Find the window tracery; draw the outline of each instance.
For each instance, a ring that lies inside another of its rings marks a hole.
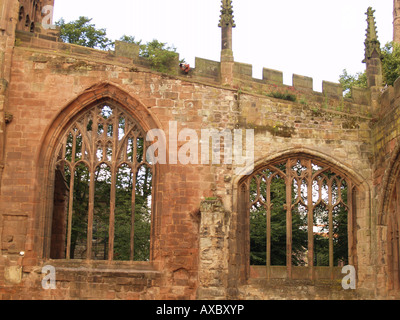
[[[51,254],[51,258],[102,260],[136,260],[145,261],[150,259],[150,230],[151,226],[153,165],[147,161],[145,156],[148,145],[145,139],[145,133],[135,120],[128,115],[118,106],[108,103],[102,103],[88,110],[70,126],[58,146],[56,156],[56,179],[55,184]]]

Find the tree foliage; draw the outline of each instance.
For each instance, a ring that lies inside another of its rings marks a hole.
[[[177,57],[176,48],[168,46],[166,43],[159,42],[159,41],[154,39],[153,41],[149,42],[145,45],[140,45],[140,56],[149,59],[152,68],[160,72],[165,72],[165,73],[169,71],[171,65],[173,65]]]
[[[138,164],[137,171],[126,164],[122,164],[117,170],[115,177],[114,246],[114,260],[131,260],[131,243],[132,225],[134,226],[133,235],[134,252],[133,261],[148,261],[150,257],[150,240],[152,193],[152,169],[144,163],[144,139],[139,136],[136,140],[132,138],[132,144],[127,153],[127,158]],[[76,165],[72,174],[67,164],[62,168],[65,181],[65,185],[69,186],[72,178],[74,187],[70,192],[72,197],[71,245],[70,254],[71,259],[85,259],[87,251],[87,242],[90,241],[92,245],[92,251],[91,260],[107,260],[109,252],[109,239],[112,184],[112,175],[111,168],[105,163],[98,165],[92,177],[85,163],[81,162]],[[82,159],[82,135],[77,135],[75,141],[71,133],[67,136],[65,156],[66,162],[70,162],[74,156],[77,162]],[[88,220],[90,180],[94,180],[94,190],[92,238],[88,240]],[[125,122],[124,118],[120,118],[119,128],[124,129]],[[93,131],[92,124],[90,121],[87,126],[89,131]],[[68,204],[70,195],[66,198]],[[66,212],[70,211],[68,206]]]
[[[112,50],[116,43],[107,37],[106,28],[97,29],[95,25],[91,23],[92,19],[82,16],[80,16],[77,20],[66,23],[63,18],[56,22],[56,25],[60,27],[60,37],[64,42],[97,49],[106,50]],[[176,61],[177,55],[176,48],[165,43],[155,39],[144,44],[143,45],[142,40],[137,41],[134,36],[128,35],[124,35],[118,40],[139,45],[139,56],[149,60],[151,68],[157,71],[167,73],[169,72]],[[178,62],[184,63],[184,59],[183,59]]]
[[[340,75],[339,82],[342,86],[344,93],[344,97],[349,98],[351,98],[351,88],[353,87],[366,88],[367,86],[367,79],[366,72],[359,72],[354,75],[348,74],[347,70],[345,69],[344,69],[342,74]]]
[[[271,265],[282,266],[286,265],[286,228],[287,224],[286,217],[286,185],[285,180],[277,175],[273,178],[270,186],[271,202]],[[258,203],[250,209],[250,265],[266,265],[266,229],[267,225],[266,218],[266,207]],[[307,230],[303,227],[307,225],[306,217],[299,206],[295,205],[292,211],[292,260],[294,265],[304,265],[303,254],[307,247]],[[257,194],[257,188],[255,180],[253,179],[250,186],[250,194]],[[260,194],[266,194],[266,185],[261,183],[260,186]],[[295,199],[295,191],[292,187],[292,198]]]
[[[388,42],[381,50],[382,69],[383,77],[383,85],[387,85],[392,86],[397,78],[400,77],[400,44],[392,42]],[[358,72],[353,75],[348,73],[346,69],[344,69],[342,74],[339,77],[339,81],[343,88],[345,98],[346,97],[351,97],[351,93],[350,89],[353,87],[367,88],[367,80],[366,71],[362,72]]]
[[[385,84],[392,86],[396,80],[400,75],[400,44],[392,42],[388,42],[382,49],[382,64],[384,80]]]
[[[300,196],[305,203],[307,200],[305,194],[309,192],[316,193],[315,187],[309,187],[304,183],[300,186],[295,182],[287,186],[284,178],[275,175],[271,180],[269,192],[270,192],[271,235],[270,244],[271,250],[270,265],[275,266],[286,266],[287,212],[287,188],[290,188],[292,208],[291,212],[292,218],[292,254],[291,258],[293,266],[304,266],[308,264],[308,215],[313,214],[313,233],[314,243],[313,262],[315,266],[329,266],[329,213],[327,203],[323,201],[315,207],[312,213],[307,212],[307,208],[298,201]],[[347,220],[348,210],[343,203],[347,203],[347,188],[345,184],[340,186],[332,186],[332,198],[338,198],[341,192],[342,203],[333,208],[332,212],[333,230],[333,262],[336,266],[343,262],[348,263],[348,239]],[[266,265],[267,259],[266,255],[267,249],[267,202],[265,205],[257,201],[250,209],[250,265]],[[267,190],[266,183],[259,179],[259,187],[255,177],[250,181],[250,200],[252,204],[257,198],[264,201]],[[267,176],[272,173],[267,170],[262,173]],[[332,175],[331,171],[326,173],[329,179]],[[280,165],[280,170],[285,171],[284,167]],[[326,184],[323,188],[327,188]]]
[[[154,39],[152,41],[142,44],[142,40],[137,41],[134,36],[123,35],[119,40],[122,41],[135,44],[139,46],[139,56],[148,59],[150,62],[151,68],[157,71],[167,73],[170,69],[170,68],[176,61],[177,55],[176,48],[167,44]],[[185,59],[183,59],[178,62],[183,63]]]
[[[80,16],[77,20],[66,23],[63,18],[56,22],[56,25],[60,27],[60,37],[64,42],[97,49],[107,50],[113,48],[113,42],[107,37],[106,33],[106,29],[97,29],[94,24],[90,23],[92,19],[82,16]]]

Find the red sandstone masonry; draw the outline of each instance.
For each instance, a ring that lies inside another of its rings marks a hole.
[[[41,175],[49,169],[35,159],[41,158],[39,153],[53,147],[54,141],[48,132],[59,132],[60,117],[68,117],[74,110],[68,106],[83,107],[90,98],[109,97],[132,103],[131,110],[149,111],[149,117],[143,115],[143,123],[150,119],[169,135],[169,121],[178,121],[178,130],[185,127],[194,129],[199,133],[202,128],[254,129],[256,134],[255,159],[258,164],[288,151],[296,152],[300,150],[318,154],[327,160],[337,161],[347,169],[360,177],[360,184],[372,184],[371,158],[383,156],[385,166],[398,138],[377,137],[376,147],[372,147],[370,137],[371,116],[366,116],[369,106],[345,101],[343,111],[338,100],[328,98],[326,110],[324,97],[310,91],[308,106],[267,97],[250,89],[238,96],[236,89],[198,83],[196,79],[170,78],[143,69],[130,73],[131,61],[108,56],[101,52],[30,38],[14,49],[9,108],[15,119],[8,125],[6,155],[7,159],[0,202],[0,212],[8,212],[5,236],[15,234],[27,239],[18,238],[14,248],[27,251],[23,264],[24,280],[18,285],[7,284],[0,289],[2,299],[17,299],[31,297],[39,299],[81,299],[86,298],[115,299],[196,299],[199,285],[199,227],[198,212],[202,199],[219,196],[230,220],[226,227],[229,233],[224,235],[232,240],[243,231],[237,220],[235,202],[237,177],[233,174],[232,167],[224,164],[218,166],[204,165],[188,166],[178,165],[164,165],[159,168],[156,202],[157,212],[154,243],[154,260],[158,265],[150,276],[145,272],[120,273],[120,271],[96,273],[92,271],[76,272],[67,262],[62,268],[55,292],[45,291],[40,288],[40,266],[54,261],[43,260],[40,251],[44,241],[41,221],[45,220],[42,209]],[[369,208],[363,201],[360,208],[358,253],[360,284],[372,292],[376,280],[372,274],[371,245],[376,240],[370,237],[371,227],[368,223],[375,218],[375,211],[368,217]],[[218,248],[224,255],[216,257],[214,262],[227,261],[236,267],[230,257],[237,254],[234,242],[227,240],[227,247]],[[250,282],[246,288],[239,288],[237,298],[255,297],[263,287]],[[206,280],[210,277],[222,285],[216,291],[210,290],[209,297],[227,284],[221,280],[227,277],[225,268],[221,273],[202,274]],[[277,134],[272,131],[273,126],[286,128],[290,137]],[[378,123],[374,129],[378,133],[385,130],[385,123]],[[14,222],[20,220],[20,215],[25,216],[24,228]],[[84,91],[98,84],[89,95]],[[380,172],[377,167],[375,178],[378,182]],[[225,176],[230,176],[232,182],[225,182]],[[384,287],[383,280],[379,278],[379,286]],[[73,50],[71,54],[65,55],[67,49]],[[360,127],[351,128],[353,122]],[[87,67],[83,72],[79,67]],[[363,196],[369,193],[365,189]]]

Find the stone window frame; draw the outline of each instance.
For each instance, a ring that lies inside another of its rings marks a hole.
[[[68,168],[72,178],[78,166],[82,165],[86,167],[89,179],[87,224],[86,255],[86,260],[93,260],[93,236],[95,232],[94,222],[95,214],[95,194],[96,182],[94,178],[97,171],[103,166],[107,166],[110,177],[110,193],[107,246],[104,256],[107,252],[107,259],[99,259],[114,261],[114,241],[117,235],[115,233],[117,205],[116,200],[116,188],[119,169],[125,166],[129,167],[133,181],[133,185],[136,185],[136,177],[141,168],[146,167],[152,176],[154,166],[146,161],[145,155],[150,143],[146,141],[146,134],[136,121],[119,106],[110,100],[100,101],[84,112],[67,128],[56,150],[57,160],[55,164],[56,180],[64,176],[63,172]],[[53,217],[53,229],[58,229],[58,224],[64,225],[61,231],[63,237],[52,237],[51,253],[50,257],[55,259],[60,257],[60,251],[65,252],[65,260],[73,259],[71,252],[71,236],[74,200],[74,193],[70,191],[65,202],[68,206],[68,210],[64,210],[60,217]],[[126,260],[134,261],[134,251],[135,201],[136,189],[133,187],[131,202],[130,258]],[[143,152],[142,159],[138,160],[137,155],[138,150],[137,139],[141,139],[143,144]],[[74,179],[71,178],[69,185],[62,189],[74,189]],[[122,136],[120,123],[122,119],[124,131]],[[58,246],[54,248],[53,244],[57,238],[61,238],[57,242]],[[128,155],[128,148],[132,149],[131,160]],[[62,183],[54,183],[61,187],[65,179],[61,178]],[[70,159],[67,159],[66,153],[69,154]],[[153,211],[153,201],[150,210]]]
[[[343,164],[334,158],[308,148],[295,148],[275,153],[276,154],[257,161],[254,166],[252,172],[246,174],[246,170],[236,177],[234,188],[234,207],[237,215],[233,225],[236,231],[236,239],[231,240],[231,245],[234,249],[230,252],[231,260],[236,262],[231,264],[229,272],[230,276],[238,279],[240,283],[245,284],[249,280],[253,278],[262,278],[271,279],[275,278],[286,279],[306,279],[310,280],[323,279],[338,279],[343,277],[340,267],[306,267],[276,266],[273,274],[265,266],[257,267],[250,266],[249,251],[250,253],[249,231],[249,222],[246,212],[246,196],[240,186],[252,174],[260,169],[267,167],[269,164],[278,162],[291,157],[302,157],[309,158],[331,167],[337,172],[351,180],[355,191],[352,197],[354,207],[353,224],[351,232],[352,240],[349,239],[349,264],[355,266],[358,271],[357,234],[358,227],[357,222],[362,215],[370,215],[370,208],[368,200],[370,192],[369,186],[361,175]]]
[[[387,227],[387,237],[388,265],[389,277],[390,279],[388,285],[389,289],[398,292],[400,289],[400,175],[398,175],[395,181],[390,201],[388,208]]]
[[[41,141],[41,146],[36,159],[37,167],[37,186],[35,211],[37,216],[31,225],[32,231],[27,240],[28,246],[32,248],[40,261],[52,261],[52,263],[65,263],[70,260],[50,260],[52,216],[54,201],[54,192],[55,170],[48,170],[55,167],[55,159],[54,155],[65,131],[76,118],[94,105],[105,102],[117,105],[134,119],[144,131],[151,134],[151,130],[161,128],[161,124],[153,115],[149,109],[138,100],[116,85],[107,81],[95,84],[86,89],[59,111],[50,123]],[[150,240],[150,260],[145,262],[137,261],[105,261],[106,263],[120,265],[142,264],[157,266],[158,248],[157,236],[161,231],[161,209],[157,202],[160,173],[160,164],[155,164],[153,170],[153,203]],[[76,263],[72,259],[70,263]],[[94,260],[86,260],[87,263]],[[155,138],[150,136],[150,140]]]
[[[396,145],[388,162],[387,168],[383,176],[381,190],[377,225],[381,228],[383,260],[387,269],[387,281],[386,286],[389,291],[397,295],[400,289],[400,200],[400,145]]]

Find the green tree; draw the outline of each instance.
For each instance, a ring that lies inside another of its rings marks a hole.
[[[118,40],[125,42],[135,44],[140,46],[142,41],[143,40],[136,41],[135,37],[133,36],[128,35],[124,35]]]
[[[142,45],[142,40],[137,41],[134,36],[124,35],[120,39],[120,40],[128,43],[132,43],[138,45],[140,49],[139,52],[139,56],[148,59],[150,63],[152,69],[161,72],[168,73],[176,61],[177,53],[175,47],[170,46],[166,43],[161,42],[155,39]],[[181,59],[178,63],[185,63],[185,59]]]
[[[92,19],[82,16],[80,16],[77,20],[66,23],[63,18],[56,22],[56,25],[60,27],[60,37],[64,42],[97,49],[106,50],[114,49],[115,43],[107,37],[106,29],[97,29],[94,24],[91,23]],[[135,44],[139,46],[139,56],[148,59],[150,62],[150,67],[154,70],[161,72],[167,73],[171,71],[171,67],[177,62],[176,59],[178,55],[175,47],[170,46],[166,43],[161,42],[155,39],[142,45],[142,40],[137,41],[134,36],[128,35],[124,35],[119,39],[122,41]],[[182,59],[179,63],[184,63],[184,59]]]
[[[113,48],[113,42],[107,38],[106,29],[97,29],[94,24],[91,24],[92,19],[82,16],[80,16],[77,20],[66,23],[63,18],[56,22],[56,25],[60,27],[60,37],[64,42],[97,49],[107,50]]]
[[[271,208],[271,265],[282,266],[286,265],[286,206],[287,202],[286,197],[286,181],[277,175],[272,178],[270,186]],[[266,207],[257,202],[250,210],[250,265],[266,265],[266,229],[267,225],[266,218]],[[307,229],[303,227],[306,226],[306,215],[302,214],[302,208],[296,204],[292,211],[292,261],[293,265],[304,265],[303,259],[304,253],[307,248]],[[257,184],[255,179],[252,179],[250,186],[250,192],[251,202],[255,199],[257,192]],[[260,195],[266,194],[266,187],[265,183],[260,183]],[[291,187],[292,195],[293,200],[298,193],[292,185]],[[267,170],[263,173],[267,176],[272,173]],[[280,165],[280,169],[284,171],[284,165]]]
[[[400,75],[400,44],[392,42],[388,42],[382,49],[382,65],[384,81],[384,84],[393,85],[396,80]]]
[[[312,192],[312,186],[308,190],[306,184],[303,180],[301,187],[293,181],[292,185],[287,185],[285,179],[276,175],[271,179],[270,188],[271,210],[271,265],[280,266],[286,265],[286,207],[287,203],[286,190],[290,188],[292,202],[292,262],[293,266],[304,266],[307,262],[308,240],[308,215],[313,214],[314,226],[324,226],[319,234],[314,232],[314,265],[321,266],[329,266],[329,214],[326,203],[322,203],[314,208],[314,212],[307,212],[307,208],[298,202],[301,197],[303,202],[307,202],[305,191]],[[332,193],[335,199],[340,195],[343,202],[333,208],[333,251],[334,265],[338,265],[340,261],[348,263],[348,239],[347,220],[348,210],[344,204],[347,204],[347,184],[339,186],[332,184]],[[258,201],[250,208],[250,265],[266,265],[266,248],[267,244],[266,235],[267,222],[266,215],[266,207]],[[266,184],[261,177],[256,175],[250,182],[250,200],[252,204],[257,198],[263,201],[267,191]],[[291,168],[300,176],[301,171],[304,167],[299,166]],[[281,171],[285,172],[285,164],[278,165]],[[272,175],[268,169],[262,172],[266,176]],[[330,178],[335,174],[328,172],[326,177]]]
[[[147,261],[150,257],[150,242],[151,220],[151,193],[152,189],[151,185],[152,177],[150,168],[141,167],[136,177],[136,186],[133,185],[133,176],[129,170],[119,170],[116,187],[116,201],[117,205],[115,209],[115,228],[114,251],[114,260],[130,260],[130,238],[131,234],[132,194],[133,188],[135,188],[134,219],[134,261]]]
[[[366,88],[367,86],[367,79],[366,72],[359,72],[354,75],[349,74],[346,69],[344,69],[342,74],[340,75],[339,82],[342,86],[344,94],[344,97],[349,98],[351,98],[351,88],[353,87]]]
[[[382,65],[383,81],[383,85],[388,85],[392,86],[397,78],[400,77],[400,44],[392,42],[388,42],[381,50]],[[345,68],[342,73],[339,77],[339,81],[343,88],[344,96],[349,98],[351,95],[350,89],[353,87],[367,88],[367,80],[366,71],[362,72],[359,72],[354,75],[349,74]]]
[[[135,171],[125,163],[118,168],[115,183],[115,200],[114,247],[114,260],[130,260],[131,246],[132,213],[135,213],[134,234],[134,261],[148,261],[150,256],[151,209],[152,201],[152,169],[144,164],[144,138],[140,137],[132,138],[127,156],[131,161],[140,165],[139,170]],[[91,259],[100,260],[107,260],[109,251],[110,203],[111,203],[112,177],[111,168],[104,163],[97,167],[92,178],[87,167],[82,161],[76,165],[75,170],[71,173],[67,165],[60,169],[63,173],[66,186],[70,185],[71,179],[74,179],[74,188],[70,191],[73,196],[71,242],[71,248],[70,255],[72,259],[85,259],[87,250],[89,198],[90,180],[94,180],[93,234],[90,240],[92,244],[92,254]],[[82,147],[83,138],[81,134],[76,135],[76,139],[71,132],[67,137],[65,153],[65,161],[70,162],[74,157],[77,162],[83,158]],[[106,120],[110,115],[111,109],[104,107],[102,115]],[[125,119],[120,117],[119,129],[125,131]],[[87,126],[88,132],[93,132],[93,124],[90,120]],[[105,130],[104,126],[99,124],[99,129]],[[112,128],[108,127],[109,132],[112,133]],[[135,199],[133,203],[133,194]]]
[[[177,57],[176,48],[168,46],[166,43],[159,42],[158,40],[154,39],[154,40],[144,45],[140,45],[140,56],[146,58],[150,61],[151,68],[158,71],[167,73],[169,70],[171,65],[173,65]]]

